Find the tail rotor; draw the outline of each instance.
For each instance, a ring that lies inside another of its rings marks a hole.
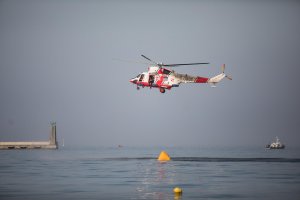
[[[225,77],[230,80],[232,80],[232,77],[231,77],[227,75]]]
[[[223,75],[224,73],[226,78],[230,80],[232,80],[232,77],[227,75],[225,73],[225,64],[223,64],[221,68],[222,69],[222,73]]]
[[[213,77],[208,80],[208,84],[209,82],[214,88],[215,86],[218,82],[219,82],[225,77],[230,80],[231,80],[233,79],[229,76],[225,74],[225,65],[224,63],[221,67],[221,69],[222,73]]]

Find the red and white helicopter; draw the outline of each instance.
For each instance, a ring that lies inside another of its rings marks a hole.
[[[213,87],[225,77],[232,81],[232,78],[224,73],[225,68],[225,64],[222,65],[222,73],[211,78],[202,77],[198,76],[193,76],[185,74],[181,74],[177,73],[173,70],[168,69],[163,67],[168,67],[168,68],[180,66],[193,65],[210,64],[208,63],[195,63],[173,64],[169,64],[157,63],[153,61],[147,57],[141,54],[141,56],[154,64],[149,66],[147,72],[143,72],[134,78],[131,79],[130,82],[137,85],[138,90],[141,88],[138,86],[145,87],[150,87],[150,89],[153,87],[158,88],[161,93],[165,93],[165,89],[169,90],[173,87],[178,87],[182,83],[208,83]]]

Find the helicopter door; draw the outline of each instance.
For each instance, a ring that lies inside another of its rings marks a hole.
[[[153,75],[149,75],[149,85],[152,85],[154,82],[154,76]]]
[[[165,84],[169,84],[168,79],[168,77],[166,75],[163,79],[163,83]]]

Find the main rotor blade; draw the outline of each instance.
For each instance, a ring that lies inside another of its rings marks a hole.
[[[163,64],[160,66],[173,67],[179,66],[194,65],[208,64],[210,63],[208,63],[186,63],[182,64]]]
[[[157,64],[157,63],[153,61],[149,58],[143,55],[141,55],[142,57],[146,59],[155,64]]]
[[[142,57],[155,64],[161,67],[163,66],[168,67],[184,66],[191,65],[197,65],[206,64],[210,64],[208,63],[190,63],[174,64],[168,64],[158,63],[152,60],[144,55],[141,55]]]
[[[112,60],[120,62],[134,63],[143,64],[150,64],[145,62],[147,61],[143,62],[130,60],[121,59],[115,58],[114,58]]]

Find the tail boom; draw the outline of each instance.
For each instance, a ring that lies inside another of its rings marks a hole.
[[[215,76],[211,78],[202,77],[198,76],[193,76],[185,74],[181,74],[173,72],[174,79],[176,84],[178,85],[181,83],[208,83],[214,85],[219,82],[226,77],[227,78],[230,80],[232,80],[232,78],[231,77],[226,75],[224,71],[225,71],[225,65],[223,64],[221,69],[222,71],[222,73]]]
[[[211,78],[207,81],[209,83],[214,85],[219,82],[226,77],[227,79],[232,80],[232,79],[231,77],[226,75],[225,72],[225,64],[223,64],[221,68],[222,69],[222,73]]]
[[[208,83],[212,83],[215,84],[221,81],[226,75],[223,73],[218,75],[217,75],[213,77],[208,80]]]

